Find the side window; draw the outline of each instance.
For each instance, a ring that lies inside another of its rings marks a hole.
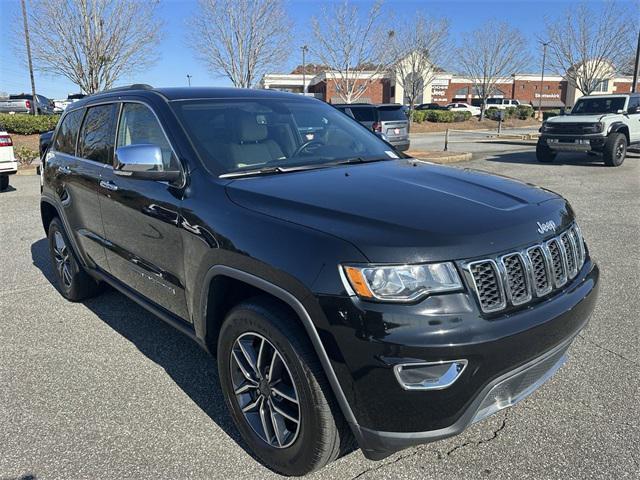
[[[78,149],[78,156],[83,158],[101,163],[110,164],[113,157],[115,133],[116,104],[108,104],[88,108],[82,127]]]
[[[179,168],[177,160],[174,155],[170,145],[158,121],[150,108],[145,105],[137,103],[125,103],[122,110],[116,148],[129,145],[148,144],[159,146],[162,152],[163,164],[165,170],[174,170]]]
[[[76,142],[84,113],[84,109],[80,109],[69,113],[64,118],[56,135],[53,150],[75,156]]]
[[[629,102],[627,109],[628,111],[632,109],[632,107],[637,107],[638,111],[637,110],[636,114],[640,114],[640,96],[632,96],[634,97],[630,97]]]

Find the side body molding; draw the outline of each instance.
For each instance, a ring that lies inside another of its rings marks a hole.
[[[296,313],[300,319],[319,359],[343,414],[345,418],[350,425],[357,440],[361,439],[361,433],[355,417],[334,371],[316,328],[308,312],[299,300],[289,292],[274,284],[252,274],[237,269],[222,265],[217,265],[208,270],[203,285],[207,288],[214,277],[220,275],[227,276],[246,283],[266,292],[287,303]],[[203,295],[201,302],[201,318],[205,318],[207,307],[207,295]]]

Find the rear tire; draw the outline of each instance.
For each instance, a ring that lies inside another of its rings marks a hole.
[[[603,157],[605,165],[616,167],[622,165],[625,159],[627,150],[627,143],[626,136],[621,133],[613,133],[608,136],[603,149]]]
[[[48,235],[51,262],[54,269],[58,285],[58,288],[64,297],[71,301],[77,302],[95,296],[100,290],[100,286],[84,269],[77,259],[74,253],[69,240],[59,219],[54,217],[49,226]]]
[[[6,190],[9,186],[9,177],[6,175],[1,175],[0,178],[0,191],[2,191]]]
[[[265,297],[258,297],[235,306],[227,316],[221,329],[218,344],[218,366],[221,385],[229,411],[241,435],[264,465],[279,474],[300,476],[321,468],[352,447],[353,437],[335,401],[319,361],[304,330],[295,316],[277,302]],[[288,392],[289,400],[270,388],[273,382]],[[289,415],[298,419],[297,423],[279,413],[276,408],[286,409]],[[247,362],[246,358],[254,358],[254,363]],[[239,389],[247,389],[238,395]],[[250,372],[250,379],[245,373]]]
[[[537,142],[536,149],[536,157],[538,162],[545,163],[549,163],[553,162],[557,154],[551,150],[548,146],[540,141]]]

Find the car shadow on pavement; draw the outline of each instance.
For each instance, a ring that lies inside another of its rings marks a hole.
[[[12,185],[9,185],[6,189],[2,190],[0,190],[0,194],[7,193],[11,192],[16,191],[16,187],[15,189]]]
[[[542,163],[537,161],[535,151],[522,151],[518,152],[514,152],[496,153],[486,157],[486,162],[521,164],[537,164],[541,166],[555,166],[566,165],[590,167],[606,167],[600,155],[592,155],[581,153],[561,153],[557,155],[553,162],[547,163]],[[637,161],[640,157],[640,153],[636,153],[628,152],[626,161]]]
[[[222,392],[220,388],[216,361],[190,338],[183,334],[114,289],[107,287],[103,293],[82,303],[110,327],[135,345],[141,353],[164,369],[174,382],[231,438],[252,457],[256,458],[239,435],[227,410]],[[56,277],[50,262],[47,239],[41,239],[31,245],[32,262],[50,282],[56,285]]]

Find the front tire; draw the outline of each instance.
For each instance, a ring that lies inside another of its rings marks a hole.
[[[612,166],[616,167],[622,165],[625,159],[627,150],[627,144],[626,135],[619,133],[612,133],[607,138],[603,151],[603,155],[604,163],[608,166]]]
[[[63,296],[69,300],[76,302],[95,296],[99,291],[99,285],[84,269],[77,259],[72,249],[71,245],[62,225],[58,218],[54,218],[49,225],[48,236],[51,261],[54,269],[59,289]]]
[[[348,426],[337,406],[316,355],[298,319],[278,303],[267,298],[260,297],[240,304],[229,313],[221,329],[218,344],[218,363],[221,386],[231,415],[241,435],[259,459],[270,469],[280,474],[300,476],[318,469],[335,459],[350,446],[351,436]]]
[[[538,162],[545,163],[549,163],[553,162],[557,154],[551,150],[546,144],[539,140],[536,147],[536,158]]]

